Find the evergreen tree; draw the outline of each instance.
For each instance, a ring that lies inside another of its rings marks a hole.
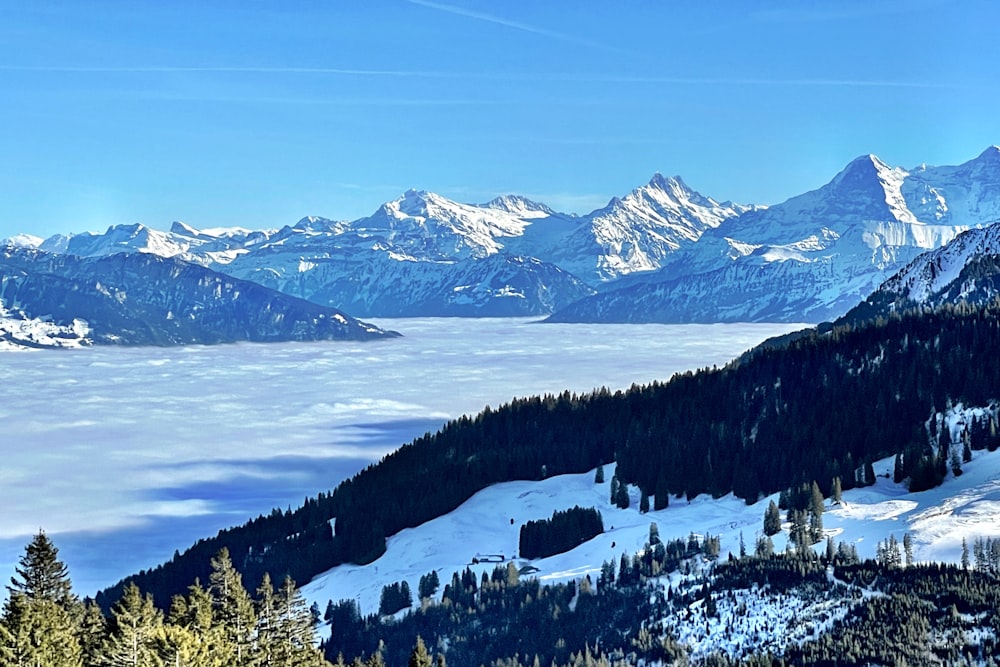
[[[31,600],[43,599],[52,601],[67,608],[76,602],[67,567],[58,557],[58,550],[43,531],[39,532],[25,548],[25,553],[15,568],[16,576],[11,578],[11,584],[7,588],[10,595],[22,595]]]
[[[275,617],[273,653],[275,660],[273,664],[285,667],[318,667],[327,663],[316,646],[313,616],[305,600],[292,579],[286,576],[275,598]]]
[[[811,495],[809,509],[809,535],[811,543],[815,543],[822,539],[823,531],[823,524],[822,517],[824,510],[823,496],[814,480],[811,486],[810,493]]]
[[[833,477],[831,488],[831,499],[834,504],[840,505],[842,502],[842,484],[840,476]]]
[[[904,533],[903,546],[905,558],[905,563],[907,567],[912,566],[914,562],[913,544],[912,539],[909,533]]]
[[[650,509],[650,503],[648,494],[643,490],[641,493],[640,504],[640,508],[639,506],[640,513],[648,513]]]
[[[418,634],[415,645],[408,662],[408,667],[432,667],[433,662],[428,652],[422,639]]]
[[[102,647],[97,664],[101,667],[162,667],[163,663],[157,649],[163,626],[163,615],[154,605],[150,595],[143,596],[135,584],[131,583],[126,587],[123,598],[112,608],[108,636]]]
[[[224,548],[211,560],[211,568],[209,592],[212,601],[213,617],[214,621],[220,628],[224,637],[233,650],[233,667],[251,666],[253,658],[252,651],[256,622],[252,600],[243,585],[242,576],[235,568],[230,558],[228,549]]]
[[[194,667],[227,667],[235,662],[235,650],[221,626],[216,623],[211,594],[196,580],[188,589],[187,597],[179,595],[173,597],[167,623],[159,643],[159,651],[167,667],[189,666]]]
[[[779,509],[773,500],[771,500],[764,514],[763,527],[764,534],[767,536],[772,536],[781,532],[781,518]]]
[[[595,484],[603,484],[605,480],[605,477],[603,465],[599,465],[596,470],[595,475]]]
[[[81,622],[79,636],[82,653],[82,660],[84,665],[97,665],[101,649],[107,633],[107,621],[99,606],[91,600],[87,600]]]
[[[0,656],[7,664],[19,667],[78,667],[82,664],[83,654],[79,636],[83,609],[74,595],[66,566],[58,557],[58,550],[41,530],[26,547],[8,587],[9,597],[3,609]]]
[[[961,564],[962,569],[967,571],[970,566],[970,560],[969,551],[966,538],[963,535],[962,541]]]
[[[630,505],[630,498],[628,490],[628,483],[620,482],[618,486],[618,494],[615,503],[619,509],[628,509]]]
[[[279,641],[279,621],[278,606],[274,588],[269,573],[265,573],[257,590],[256,609],[257,624],[256,633],[256,642],[257,664],[263,667],[268,667],[279,664],[277,654],[277,645]],[[330,612],[332,617],[332,608]]]

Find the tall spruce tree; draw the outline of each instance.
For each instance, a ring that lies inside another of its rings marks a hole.
[[[214,622],[219,625],[226,640],[231,646],[233,654],[233,667],[242,667],[252,665],[254,657],[252,653],[256,622],[253,603],[242,582],[242,576],[235,568],[231,560],[228,549],[224,548],[211,560],[211,568],[209,593],[212,601],[213,615]]]
[[[143,596],[135,584],[129,583],[122,597],[112,608],[108,635],[102,647],[97,664],[101,667],[163,667],[164,663],[159,654],[158,650],[163,630],[163,619],[162,612],[156,608],[150,595]]]
[[[766,508],[763,521],[763,530],[766,536],[772,536],[781,532],[781,518],[779,508],[772,499]]]
[[[58,557],[58,549],[41,530],[25,548],[25,553],[15,568],[16,576],[12,577],[0,624],[5,629],[0,635],[0,660],[7,664],[19,667],[78,667],[82,665],[83,654],[79,636],[83,607],[72,592],[72,587],[66,566]]]

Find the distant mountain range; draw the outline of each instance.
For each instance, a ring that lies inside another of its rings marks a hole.
[[[461,204],[430,192],[411,190],[379,207],[371,216],[348,222],[308,216],[294,225],[262,231],[231,228],[199,230],[178,221],[166,232],[139,225],[117,225],[100,234],[59,235],[44,240],[23,234],[7,241],[45,252],[95,258],[127,253],[175,258],[308,301],[364,317],[429,316],[545,316],[559,322],[641,322],[824,321],[840,317],[922,253],[943,247],[963,232],[1000,221],[1000,148],[993,146],[974,159],[959,166],[892,168],[873,155],[858,157],[823,187],[769,207],[720,202],[694,191],[679,178],[655,174],[647,184],[585,216],[564,214],[521,196],[507,195],[483,204]]]
[[[349,317],[337,309],[325,307],[183,261],[145,253],[121,253],[95,259],[8,246],[0,248],[0,341],[6,347],[73,347],[95,344],[153,345],[204,344],[245,341],[368,340],[398,335]]]

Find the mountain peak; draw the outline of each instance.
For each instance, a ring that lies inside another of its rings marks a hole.
[[[169,229],[171,233],[195,237],[200,236],[200,231],[181,221],[174,221]]]
[[[553,210],[544,204],[532,200],[524,196],[512,194],[507,194],[496,197],[478,207],[482,208],[501,211],[522,217],[538,217],[541,215],[550,215],[555,214]]]
[[[691,191],[691,189],[683,180],[679,175],[667,177],[660,172],[655,172],[649,182],[647,186],[665,190],[674,190]]]
[[[977,160],[1000,161],[1000,146],[996,145],[991,145],[976,158]]]

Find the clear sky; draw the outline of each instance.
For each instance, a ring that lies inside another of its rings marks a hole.
[[[825,2],[664,1],[570,2],[435,0],[85,2],[0,0],[0,235],[101,230],[112,224],[141,222],[162,229],[178,218],[198,227],[239,225],[254,228],[282,226],[309,214],[348,220],[368,214],[409,187],[431,190],[461,201],[480,202],[506,192],[525,194],[564,211],[585,213],[647,181],[654,171],[680,175],[694,188],[719,200],[772,204],[823,184],[852,158],[870,152],[898,166],[961,163],[1000,141],[1000,3],[874,0]]]

